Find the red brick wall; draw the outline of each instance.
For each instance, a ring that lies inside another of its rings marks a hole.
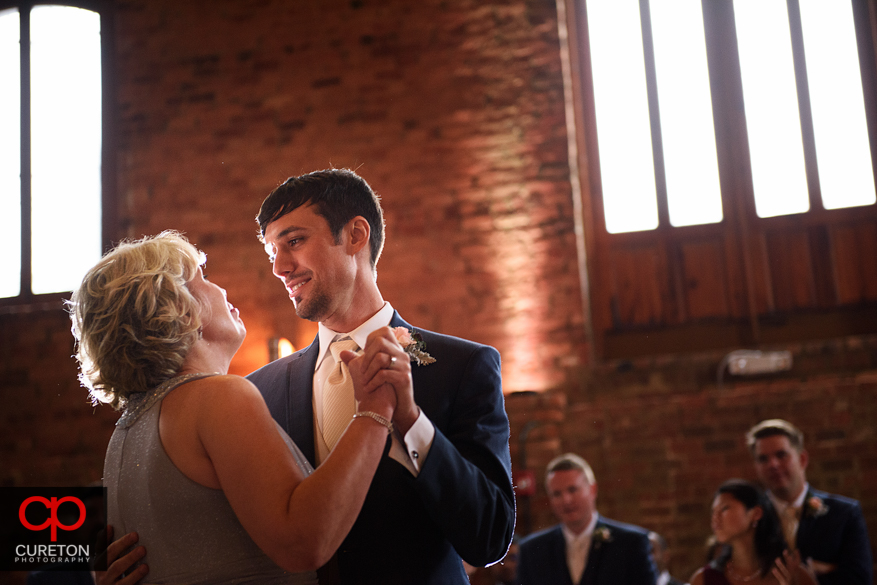
[[[584,355],[583,320],[577,274],[554,0],[500,2],[236,1],[120,1],[117,18],[119,102],[119,192],[123,225],[129,235],[138,236],[170,228],[182,230],[209,254],[211,278],[228,289],[230,300],[239,307],[251,333],[232,369],[244,374],[267,361],[267,339],[280,333],[299,347],[313,339],[314,325],[297,320],[256,239],[253,218],[267,193],[288,176],[332,166],[355,168],[384,199],[388,241],[377,272],[384,296],[413,324],[490,343],[503,351],[508,389],[546,389],[564,380],[560,359],[576,364]]]
[[[117,416],[109,407],[91,407],[86,390],[78,383],[76,363],[73,357],[73,338],[70,332],[70,321],[59,305],[58,310],[0,316],[0,454],[0,486],[53,486],[84,485],[101,479],[104,453]]]
[[[316,326],[298,319],[257,240],[254,217],[263,198],[287,176],[332,166],[356,168],[374,187],[386,206],[387,242],[377,278],[384,295],[413,324],[495,345],[503,353],[506,390],[547,389],[562,383],[586,355],[576,258],[554,0],[494,2],[244,1],[118,0],[114,14],[116,119],[114,142],[119,235],[134,238],[168,229],[179,229],[208,254],[211,279],[228,289],[229,298],[240,310],[250,333],[231,370],[242,375],[268,362],[268,339],[281,334],[301,348],[312,340]],[[69,328],[58,307],[2,319],[4,343],[17,344],[19,335],[50,341],[49,354],[61,361],[47,369],[60,380],[75,380]],[[43,364],[28,356],[10,364],[15,378],[31,384],[27,374]],[[3,381],[4,393],[13,393],[11,382]]]

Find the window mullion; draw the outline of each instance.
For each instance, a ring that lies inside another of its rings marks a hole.
[[[20,299],[27,301],[32,298],[32,270],[31,255],[32,249],[31,232],[31,116],[30,57],[30,20],[31,2],[24,2],[19,5],[20,32],[21,110],[21,149],[20,153],[21,169],[20,183],[21,187],[21,278]]]
[[[658,97],[655,58],[651,22],[649,0],[639,0],[644,62],[649,113],[654,170],[659,223],[658,227],[659,231],[670,226],[665,167],[664,164],[663,145]]]
[[[804,159],[810,206],[811,211],[820,211],[824,210],[818,171],[808,77],[807,73],[802,24],[798,0],[787,0],[787,8],[789,16],[789,25],[792,48],[801,130],[804,153]]]

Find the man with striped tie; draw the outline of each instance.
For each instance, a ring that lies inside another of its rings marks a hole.
[[[813,488],[806,482],[806,470],[810,457],[804,448],[803,433],[792,424],[782,419],[768,419],[751,428],[746,437],[748,446],[753,456],[756,471],[780,517],[789,547],[799,552],[802,561],[812,569],[821,585],[872,585],[872,565],[870,545],[862,509],[856,500],[823,492]]]
[[[309,347],[263,367],[248,377],[261,391],[275,419],[286,430],[315,467],[330,454],[334,442],[355,413],[355,403],[346,389],[348,376],[362,375],[370,384],[393,383],[397,396],[391,438],[357,522],[336,554],[341,583],[468,585],[461,559],[478,567],[502,559],[512,538],[515,512],[508,441],[509,429],[501,387],[500,356],[494,348],[412,327],[383,299],[376,282],[376,264],[383,246],[384,222],[379,199],[363,179],[351,171],[331,169],[288,179],[264,200],[257,219],[275,276],[282,280],[299,317],[320,323],[318,335]],[[354,350],[363,350],[362,359],[345,368]]]

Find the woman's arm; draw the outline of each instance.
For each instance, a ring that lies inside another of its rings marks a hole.
[[[363,417],[353,420],[329,457],[310,477],[304,478],[257,389],[245,379],[232,376],[222,376],[204,380],[186,402],[198,405],[195,423],[198,439],[215,473],[216,479],[242,524],[259,547],[280,566],[291,571],[317,569],[329,559],[351,528],[359,512],[385,447],[388,435],[387,429],[375,420]],[[372,410],[391,420],[396,397],[391,387],[381,387],[360,402],[360,410]]]

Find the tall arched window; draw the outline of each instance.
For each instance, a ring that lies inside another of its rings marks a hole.
[[[105,163],[106,105],[104,100],[107,19],[100,3],[79,3],[75,5],[43,4],[31,2],[0,2],[0,247],[3,251],[3,269],[0,273],[0,298],[5,304],[27,302],[44,295],[69,291],[78,285],[86,269],[100,258],[104,242],[104,178],[108,170]]]
[[[877,70],[873,26],[877,19],[877,3],[867,0],[561,0],[569,16],[573,84],[582,185],[595,356],[608,358],[787,343],[877,332],[877,275],[872,266],[877,252]]]

